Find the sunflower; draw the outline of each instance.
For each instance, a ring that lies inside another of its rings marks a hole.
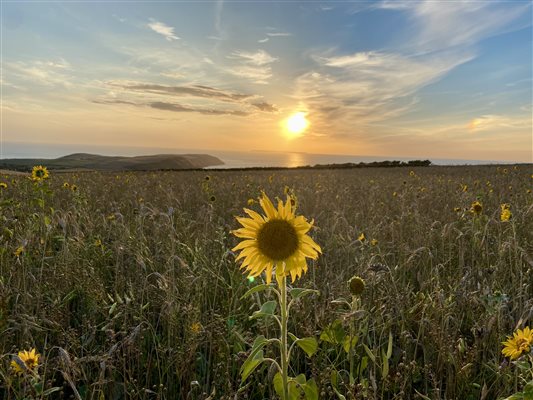
[[[70,184],[68,182],[64,182],[62,186],[63,188],[68,189],[70,188]]]
[[[29,351],[26,350],[18,352],[18,355],[11,361],[10,365],[14,374],[21,376],[26,372],[30,371],[36,374],[40,355],[36,352],[35,347]]]
[[[471,212],[477,215],[481,214],[483,210],[483,206],[482,205],[479,201],[476,201],[472,203],[471,208]]]
[[[523,330],[518,329],[513,335],[508,337],[507,341],[503,342],[504,347],[502,350],[502,354],[512,360],[519,358],[523,353],[527,353],[531,350],[533,343],[533,330],[526,326]]]
[[[501,204],[501,210],[500,219],[502,222],[506,222],[510,220],[512,216],[512,213],[510,209],[510,205],[508,204]]]
[[[6,183],[2,182],[0,182],[0,188],[3,189],[7,189],[8,185]]]
[[[32,170],[32,172],[31,179],[35,181],[41,181],[46,179],[49,178],[49,173],[46,167],[40,165],[38,166],[34,166]]]
[[[358,237],[358,239],[356,239],[362,243],[366,241],[366,237],[364,233],[361,233]]]
[[[309,222],[304,216],[296,216],[289,195],[285,203],[279,199],[277,210],[267,195],[263,192],[259,202],[264,212],[264,216],[250,209],[243,209],[250,218],[237,216],[237,220],[243,227],[233,231],[234,236],[244,239],[231,251],[241,251],[236,259],[244,259],[240,268],[247,270],[252,277],[258,276],[265,270],[267,283],[271,282],[272,273],[273,269],[278,277],[290,275],[293,281],[307,271],[307,265],[306,258],[316,259],[321,252],[321,248],[306,234],[313,225],[313,221]]]

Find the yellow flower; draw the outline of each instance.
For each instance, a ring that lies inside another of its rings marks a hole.
[[[461,208],[459,207],[455,207],[454,210],[454,212],[460,212],[461,210]]]
[[[11,361],[10,365],[14,374],[18,375],[22,375],[27,372],[31,372],[36,373],[37,371],[40,354],[36,353],[35,347],[28,351],[20,351],[16,357]]]
[[[256,201],[252,198],[251,198],[247,200],[247,204],[248,206],[252,206],[255,202]]]
[[[372,246],[376,246],[378,244],[378,240],[374,238],[373,238],[370,243],[371,243]]]
[[[201,332],[202,328],[202,326],[199,322],[195,322],[191,324],[190,329],[193,334],[197,334]]]
[[[71,190],[75,192],[79,189],[78,188],[77,186],[73,184],[72,186],[71,184]]]
[[[0,188],[2,189],[6,189],[8,186],[6,183],[2,182],[0,182]]]
[[[70,184],[68,182],[64,182],[62,186],[62,187],[66,189],[70,188]]]
[[[259,202],[264,212],[264,216],[250,209],[244,209],[250,218],[242,217],[236,217],[238,221],[243,227],[233,231],[234,236],[244,239],[231,251],[241,251],[236,259],[244,259],[240,267],[249,272],[249,276],[258,276],[265,270],[267,282],[270,283],[273,270],[277,277],[290,275],[293,281],[307,271],[307,265],[306,258],[316,259],[322,250],[307,233],[313,225],[313,221],[309,222],[304,216],[296,216],[289,195],[285,203],[279,199],[277,210],[267,195],[263,192]]]
[[[483,210],[483,206],[482,205],[479,201],[476,201],[472,203],[471,208],[471,212],[477,215],[481,214]]]
[[[393,192],[393,197],[396,197],[397,196],[397,192]]]
[[[45,179],[49,178],[49,173],[46,167],[40,166],[34,166],[32,170],[32,172],[31,179],[35,181],[41,181]]]
[[[507,341],[503,342],[504,347],[502,350],[502,354],[512,360],[519,358],[523,353],[528,353],[531,349],[533,342],[533,330],[526,326],[523,330],[518,329],[512,336],[508,336]]]
[[[508,204],[501,204],[501,209],[500,220],[503,222],[505,222],[509,221],[512,216],[512,213],[510,209],[510,205]]]
[[[362,242],[366,241],[366,237],[364,233],[362,233],[358,236],[358,240],[361,242]]]
[[[464,185],[460,185],[462,186],[462,190],[463,192],[467,192],[468,191],[468,187],[465,183]]]
[[[409,173],[410,176],[413,177],[416,175],[414,171],[412,169]]]
[[[14,251],[14,255],[17,257],[20,257],[24,251],[24,246],[20,246]]]

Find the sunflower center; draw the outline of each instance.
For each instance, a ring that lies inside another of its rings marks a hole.
[[[37,177],[42,178],[44,175],[44,171],[42,170],[37,170],[35,173]]]
[[[258,232],[257,240],[259,250],[265,255],[271,259],[277,261],[285,260],[295,253],[297,251],[299,242],[297,233],[292,224],[285,220],[279,219],[273,219],[265,223]]]

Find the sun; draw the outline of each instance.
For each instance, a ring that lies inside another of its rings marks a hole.
[[[285,127],[291,137],[297,136],[306,130],[309,125],[309,121],[306,118],[306,112],[297,112],[289,117],[285,122]]]

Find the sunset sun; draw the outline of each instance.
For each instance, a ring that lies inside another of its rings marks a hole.
[[[294,137],[298,136],[306,130],[310,122],[306,118],[306,113],[302,112],[297,112],[289,117],[285,122],[285,126],[288,133],[290,137]]]

